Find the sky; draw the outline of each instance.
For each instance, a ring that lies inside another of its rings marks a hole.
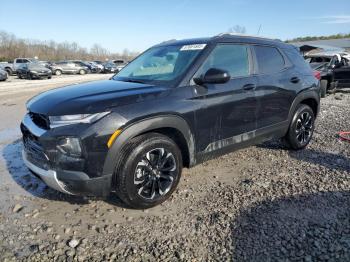
[[[350,33],[350,0],[295,0],[291,1],[281,0],[180,0],[173,1],[161,0],[61,0],[57,1],[39,0],[9,0],[0,2],[0,30],[15,34],[17,37],[41,40],[53,40],[59,42],[76,42],[83,47],[89,48],[96,42],[112,52],[120,52],[126,48],[131,51],[142,51],[153,45],[167,40],[211,36],[224,32],[236,25],[245,26],[247,34],[257,34],[260,26],[260,35],[285,40],[300,36],[319,35],[327,35],[339,33]]]

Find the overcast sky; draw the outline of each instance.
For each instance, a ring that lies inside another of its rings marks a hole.
[[[245,26],[247,34],[257,34],[260,24],[261,28],[260,35],[283,39],[288,39],[300,36],[317,35],[327,35],[339,33],[350,33],[350,0],[295,0],[291,1],[275,0],[207,0],[178,0],[174,1],[160,0],[129,0],[125,1],[111,0],[102,1],[78,0],[62,0],[56,1],[30,0],[20,1],[13,0],[0,2],[0,29],[14,34],[19,37],[32,39],[76,42],[85,47],[90,48],[94,43],[98,43],[111,51],[121,51],[125,48],[134,51],[142,51],[152,45],[166,40],[210,36],[227,31],[231,26],[238,25]]]

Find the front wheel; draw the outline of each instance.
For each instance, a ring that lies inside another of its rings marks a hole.
[[[84,70],[79,70],[79,74],[82,75],[86,74],[86,71]]]
[[[284,139],[288,146],[292,149],[297,150],[305,148],[311,140],[313,134],[314,128],[315,116],[313,110],[309,106],[304,104],[300,104],[295,112],[287,134]]]
[[[173,140],[166,136],[156,133],[149,133],[131,139],[123,148],[120,154],[121,156],[117,164],[115,177],[116,187],[116,191],[119,197],[128,205],[133,208],[142,209],[153,207],[167,200],[176,188],[179,182],[182,170],[182,158],[180,150]]]

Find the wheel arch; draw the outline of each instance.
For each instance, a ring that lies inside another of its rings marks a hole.
[[[109,150],[104,163],[103,171],[103,175],[114,174],[115,166],[118,161],[120,150],[128,140],[143,134],[151,132],[156,132],[167,136],[174,140],[178,145],[183,157],[184,166],[189,167],[195,165],[195,143],[193,134],[189,125],[182,117],[175,115],[162,115],[141,120],[131,124],[122,129],[122,131]]]
[[[297,95],[293,102],[289,112],[289,124],[292,120],[293,116],[296,109],[299,104],[305,104],[309,106],[310,106],[314,113],[315,117],[318,115],[320,107],[320,95],[318,90],[309,90],[301,92]]]

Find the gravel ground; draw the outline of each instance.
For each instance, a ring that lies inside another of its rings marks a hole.
[[[189,169],[185,169],[179,187],[170,200],[157,207],[143,211],[126,209],[114,194],[107,200],[75,197],[62,194],[48,188],[39,180],[30,174],[24,166],[20,156],[21,144],[11,128],[3,130],[0,139],[1,154],[0,163],[0,225],[0,259],[4,261],[19,260],[42,261],[48,260],[67,261],[103,261],[107,260],[128,261],[350,261],[350,144],[338,139],[336,133],[342,130],[350,130],[350,93],[342,92],[322,99],[321,112],[317,120],[317,125],[312,143],[304,150],[296,152],[286,150],[278,140],[232,153]]]

